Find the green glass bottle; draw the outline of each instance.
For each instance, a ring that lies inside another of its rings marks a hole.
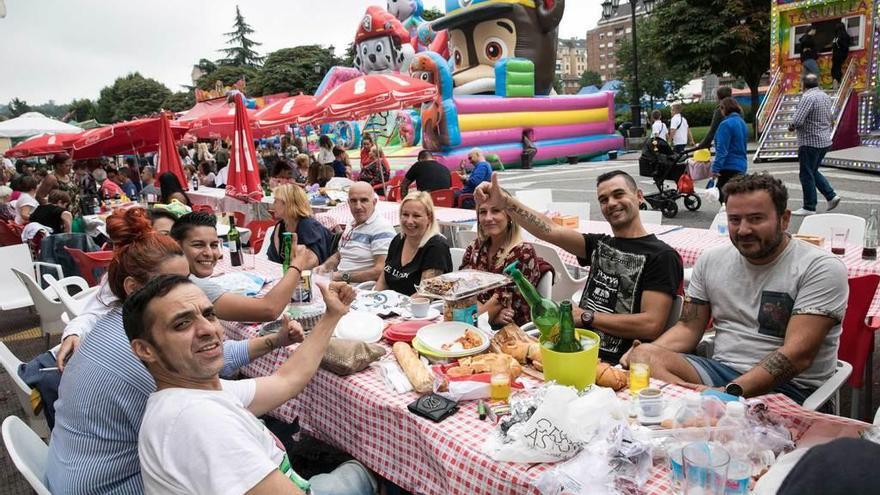
[[[282,241],[282,250],[281,254],[282,258],[282,264],[283,274],[286,274],[289,268],[292,261],[292,252],[293,234],[288,232],[283,232],[281,237]]]
[[[530,314],[533,322],[540,332],[543,338],[552,342],[557,336],[559,324],[559,306],[553,301],[549,299],[541,297],[537,290],[523,275],[516,267],[517,262],[513,262],[504,269],[504,273],[511,277],[530,307]]]
[[[229,216],[229,232],[227,236],[230,255],[230,262],[233,267],[238,267],[242,265],[243,257],[242,259],[241,240],[240,235],[235,225],[235,217],[232,215]]]
[[[572,306],[571,302],[566,300],[561,303],[560,310],[559,334],[553,350],[557,352],[567,353],[574,352],[582,351],[582,346],[579,342],[575,327],[572,310]]]

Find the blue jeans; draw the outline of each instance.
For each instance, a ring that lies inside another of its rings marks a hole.
[[[828,148],[819,148],[807,146],[799,146],[798,153],[800,167],[799,176],[803,191],[803,208],[812,211],[816,211],[817,201],[816,188],[820,191],[827,201],[835,197],[835,191],[829,182],[819,170],[819,166],[828,150]]]
[[[310,478],[309,482],[311,486],[310,491],[311,495],[374,495],[378,489],[378,485],[376,481],[367,469],[357,461],[347,461],[340,465],[330,473],[316,475]]]
[[[698,374],[703,385],[714,387],[723,387],[741,375],[741,373],[722,363],[709,358],[688,354],[684,354],[685,358],[695,369]],[[799,404],[803,404],[806,399],[814,390],[808,389],[802,389],[790,383],[784,383],[776,388],[774,392],[781,393],[787,396]]]

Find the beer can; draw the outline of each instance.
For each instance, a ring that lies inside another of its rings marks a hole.
[[[310,270],[305,270],[301,272],[301,277],[298,285],[294,290],[292,297],[292,302],[303,303],[307,303],[311,302],[312,297],[312,279]]]

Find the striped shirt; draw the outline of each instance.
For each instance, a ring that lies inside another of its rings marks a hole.
[[[350,224],[341,237],[339,246],[340,260],[337,270],[341,272],[353,272],[371,268],[375,265],[374,256],[386,256],[391,242],[396,235],[394,228],[389,222],[380,216],[376,210],[371,217],[363,223],[359,225]]]
[[[817,148],[826,148],[832,145],[831,130],[833,123],[833,106],[831,98],[819,88],[813,88],[803,93],[794,115],[791,126],[797,130],[797,146],[807,146]]]
[[[53,494],[144,494],[138,455],[138,435],[148,396],[156,390],[155,381],[141,361],[133,354],[123,328],[121,307],[114,307],[109,313],[102,317],[73,355],[64,371],[59,389],[59,398],[56,402],[56,423],[51,435],[47,464],[48,487]],[[224,367],[220,374],[226,377],[238,368],[248,363],[247,341],[227,341],[224,345]]]

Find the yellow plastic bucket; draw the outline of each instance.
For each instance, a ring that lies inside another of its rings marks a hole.
[[[694,160],[700,162],[709,162],[711,159],[711,154],[709,150],[704,148],[705,149],[700,149],[695,151],[693,157]]]
[[[600,337],[594,332],[580,328],[576,329],[580,337],[588,337],[594,340],[594,345],[581,351],[573,353],[564,353],[556,352],[543,346],[544,339],[541,339],[541,353],[543,362],[544,376],[547,381],[553,380],[562,385],[572,386],[581,391],[595,384],[598,359]]]

